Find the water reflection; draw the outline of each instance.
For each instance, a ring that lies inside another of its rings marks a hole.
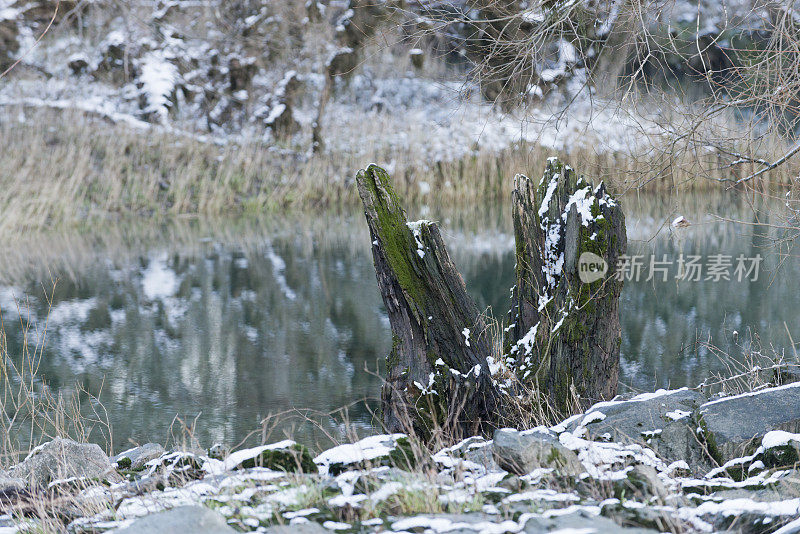
[[[268,221],[186,222],[133,228],[127,225],[96,232],[45,236],[14,246],[15,256],[7,256],[2,267],[6,282],[0,291],[0,302],[12,357],[21,352],[22,335],[13,298],[27,297],[30,306],[22,318],[41,323],[48,317],[46,271],[61,275],[53,293],[41,374],[57,389],[77,382],[100,397],[109,414],[118,448],[127,440],[164,442],[175,415],[188,422],[200,414],[194,435],[204,446],[216,441],[235,443],[254,430],[265,415],[300,408],[325,413],[350,404],[349,419],[367,430],[372,420],[370,405],[381,385],[375,373],[390,346],[390,330],[376,287],[365,226],[359,214]],[[709,341],[735,355],[749,328],[780,348],[788,347],[787,329],[800,338],[800,320],[792,310],[800,308],[800,295],[794,289],[800,277],[799,263],[791,259],[773,282],[763,273],[757,282],[630,282],[622,296],[622,381],[629,387],[643,389],[696,383],[726,367],[701,341]],[[707,212],[753,218],[744,204],[719,197],[679,206],[694,224],[673,236],[665,227],[678,209],[671,199],[630,200],[627,205],[631,253],[688,254],[769,255],[765,240],[754,235],[749,226],[711,221]],[[440,221],[449,248],[479,306],[504,315],[513,278],[513,238],[509,219],[500,206],[460,216],[431,207],[420,214]],[[301,424],[295,437],[312,441],[341,430],[332,419],[322,417],[321,428]]]

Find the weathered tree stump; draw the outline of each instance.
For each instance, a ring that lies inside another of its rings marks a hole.
[[[616,395],[621,337],[618,308],[622,282],[615,276],[618,259],[627,249],[624,214],[618,204],[606,191],[602,183],[596,188],[555,158],[551,158],[538,185],[525,176],[517,175],[512,197],[516,252],[516,284],[512,291],[512,305],[507,333],[507,366],[515,371],[522,384],[538,389],[556,413],[565,414],[573,408],[575,398],[583,408],[600,400],[606,400]]]
[[[489,430],[495,415],[497,391],[490,376],[487,361],[490,351],[486,326],[476,306],[467,293],[461,276],[448,255],[436,224],[428,221],[409,223],[384,170],[374,165],[357,173],[356,181],[371,235],[373,255],[378,284],[389,318],[393,334],[393,347],[387,359],[387,377],[382,390],[383,421],[389,432],[400,431],[426,437],[440,431],[457,438]]]

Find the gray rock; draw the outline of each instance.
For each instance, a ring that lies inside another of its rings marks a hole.
[[[767,487],[744,489],[740,488],[716,491],[713,497],[723,500],[742,498],[746,498],[759,502],[773,502],[786,500],[788,496],[793,496],[800,495],[800,471],[795,470],[794,472],[786,476],[775,481]]]
[[[429,527],[436,525],[436,531],[447,532],[451,534],[466,534],[503,531],[492,526],[505,520],[505,517],[478,513],[448,514],[425,515],[414,518],[400,518],[392,524],[393,529],[420,531]],[[623,532],[629,534],[649,534],[657,531],[635,528],[625,528],[608,519],[580,512],[546,518],[531,518],[527,521],[523,532],[534,534],[543,534],[556,531],[589,532],[593,534],[609,534]],[[435,530],[431,528],[425,532]]]
[[[663,504],[668,496],[669,492],[659,477],[657,472],[653,467],[639,464],[633,467],[626,478],[616,481],[614,486],[615,492],[615,496],[620,500],[634,497],[638,500],[648,500],[654,498],[660,503]]]
[[[680,389],[659,394],[648,394],[635,397],[629,400],[600,403],[587,410],[587,415],[600,412],[603,416],[578,418],[567,425],[567,430],[573,431],[585,426],[587,439],[622,441],[642,443],[646,439],[644,433],[660,429],[678,415],[667,416],[668,413],[675,414],[679,411],[689,414],[708,400],[698,392],[686,389]]]
[[[234,534],[238,532],[228,525],[223,517],[209,509],[201,506],[182,506],[171,510],[146,516],[136,520],[126,528],[119,529],[112,531],[118,534],[156,534],[179,533],[228,534]]]
[[[782,385],[796,382],[800,382],[800,365],[796,364],[789,364],[774,369],[772,379],[776,381],[777,383]]]
[[[266,534],[330,534],[331,531],[327,530],[319,524],[314,522],[307,522],[298,524],[273,526],[265,530]]]
[[[80,478],[92,478],[114,480],[119,480],[119,476],[115,472],[109,458],[97,444],[83,444],[67,439],[57,438],[52,441],[35,448],[22,463],[12,468],[11,473],[12,477],[24,479],[32,486],[45,486],[53,481],[75,477]]]
[[[144,468],[146,463],[163,455],[166,451],[160,444],[152,443],[147,444],[125,451],[113,457],[112,461],[118,464],[119,467],[134,470],[140,470]]]
[[[654,530],[636,527],[626,528],[607,518],[580,513],[564,515],[547,518],[533,518],[528,521],[523,532],[530,534],[543,534],[556,531],[590,531],[594,534],[614,534],[622,532],[629,534],[646,534],[658,532]]]
[[[663,506],[626,506],[621,502],[603,506],[602,511],[603,516],[613,519],[616,523],[626,525],[640,527],[646,529],[651,529],[661,532],[686,532],[692,530],[691,526],[684,524],[680,518],[672,516]]]
[[[553,468],[563,474],[570,475],[578,475],[584,471],[583,466],[574,452],[568,449],[560,443],[557,436],[544,429],[538,428],[520,432],[514,429],[500,429],[494,432],[493,451],[494,457],[500,467],[515,474],[526,474],[537,468]]]
[[[474,436],[464,440],[458,444],[445,450],[448,457],[459,458],[480,465],[488,471],[496,471],[500,469],[493,456],[493,442],[482,437]]]
[[[636,397],[626,401],[599,404],[589,409],[585,417],[577,419],[567,426],[567,430],[576,431],[586,439],[604,441],[616,441],[626,443],[637,443],[647,445],[668,463],[684,460],[695,474],[705,473],[714,466],[711,459],[704,449],[694,432],[696,425],[691,413],[708,399],[698,392],[686,389],[679,389],[659,395],[650,394]]]
[[[26,485],[25,480],[11,476],[7,471],[0,470],[0,492],[4,491],[25,489]]]
[[[713,401],[703,404],[697,411],[700,424],[704,431],[711,451],[720,464],[742,456],[759,444],[761,438],[770,430],[783,430],[796,433],[800,431],[800,382]]]
[[[217,443],[210,447],[208,452],[208,456],[214,459],[223,460],[229,455],[231,451],[226,445]]]
[[[500,468],[495,459],[493,451],[494,445],[490,443],[480,446],[468,447],[464,454],[465,460],[475,463],[484,467],[488,471],[495,471]]]

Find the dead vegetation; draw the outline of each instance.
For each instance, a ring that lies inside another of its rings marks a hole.
[[[157,132],[139,133],[122,126],[107,125],[74,112],[25,111],[17,108],[0,123],[0,136],[4,141],[0,169],[15,169],[0,176],[0,236],[113,217],[138,216],[169,216],[239,214],[356,207],[358,203],[351,171],[367,161],[394,162],[394,187],[411,205],[432,201],[453,205],[474,205],[476,199],[493,200],[508,198],[515,173],[538,170],[555,151],[529,144],[518,144],[499,153],[480,149],[456,161],[425,161],[421,156],[378,145],[359,155],[345,153],[306,155],[256,143],[217,145]],[[561,155],[567,162],[577,162],[582,171],[595,179],[604,179],[616,193],[636,188],[659,191],[728,188],[729,184],[695,179],[702,175],[731,176],[723,159],[711,153],[699,158],[669,159],[661,152],[637,155],[601,153],[583,147]],[[756,189],[790,183],[795,167],[786,164],[745,185]],[[24,117],[24,122],[10,121],[10,117]]]

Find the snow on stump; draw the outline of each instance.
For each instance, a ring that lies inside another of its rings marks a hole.
[[[412,49],[409,53],[409,57],[412,64],[414,68],[419,70],[423,68],[424,64],[425,56],[424,52],[420,49]]]
[[[512,304],[507,332],[507,366],[513,369],[524,386],[538,389],[556,413],[565,414],[572,410],[576,397],[582,408],[614,396],[617,388],[621,334],[618,310],[622,281],[615,276],[618,259],[625,253],[627,245],[624,215],[619,205],[607,192],[602,183],[595,187],[556,158],[550,158],[539,184],[522,175],[515,176],[512,206],[516,246],[516,284],[512,291]]]
[[[476,306],[467,293],[463,280],[447,253],[437,225],[428,221],[409,223],[385,171],[373,164],[357,174],[356,181],[370,231],[375,269],[379,288],[388,313],[393,335],[393,347],[387,359],[387,376],[382,391],[382,413],[386,431],[412,433],[425,438],[440,430],[453,437],[473,435],[488,430],[495,415],[497,392],[489,374],[487,361],[490,351],[486,326]]]

